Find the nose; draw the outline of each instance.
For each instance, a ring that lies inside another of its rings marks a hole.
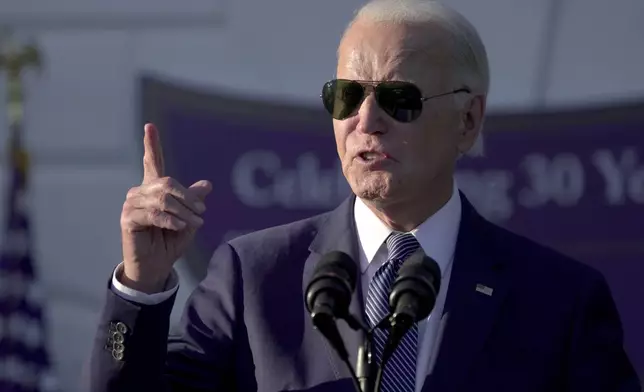
[[[356,128],[358,131],[369,134],[384,133],[386,132],[386,124],[383,116],[383,112],[378,105],[373,92],[365,97],[358,111],[358,124]]]

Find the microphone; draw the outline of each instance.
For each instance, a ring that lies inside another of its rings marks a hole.
[[[317,265],[310,281],[306,289],[306,306],[315,327],[324,335],[334,348],[342,360],[348,363],[349,356],[338,330],[335,320],[341,318],[346,320],[350,318],[349,307],[354,289],[356,284],[357,268],[355,263],[348,254],[338,251],[334,251],[324,255]]]
[[[378,391],[384,367],[406,333],[414,323],[424,319],[429,315],[434,307],[441,282],[441,273],[439,265],[419,248],[407,258],[401,267],[393,284],[389,299],[391,314],[389,318],[390,331],[388,339],[383,351],[382,362],[376,378],[376,391]]]
[[[437,295],[439,291],[441,282],[441,273],[439,265],[420,248],[409,256],[400,268],[397,279],[393,283],[389,298],[389,302],[392,312],[391,325],[397,324],[410,325],[425,318],[431,313],[435,304]]]

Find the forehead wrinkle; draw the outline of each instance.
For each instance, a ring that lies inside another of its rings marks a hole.
[[[358,78],[365,80],[401,80],[402,75],[408,75],[413,68],[417,68],[416,60],[417,51],[413,49],[398,49],[386,50],[380,54],[366,52],[354,48],[346,57],[346,61],[342,64],[345,69]]]
[[[353,75],[357,78],[362,78],[366,75],[369,75],[371,70],[373,66],[363,51],[356,49],[352,49],[348,55],[346,55],[346,60],[342,62],[342,56],[341,58],[340,65],[344,67],[349,73]]]

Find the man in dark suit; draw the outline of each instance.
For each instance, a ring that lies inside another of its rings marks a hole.
[[[91,391],[284,391],[353,391],[350,373],[323,337],[314,329],[304,304],[304,291],[318,261],[327,252],[341,250],[354,259],[359,276],[350,311],[371,327],[385,315],[387,293],[403,259],[418,247],[438,263],[443,280],[432,313],[409,330],[385,370],[382,391],[640,391],[639,381],[624,351],[620,321],[606,281],[597,271],[494,225],[477,214],[452,178],[460,155],[480,151],[480,133],[485,113],[489,74],[485,50],[474,28],[459,14],[434,2],[375,0],[363,7],[345,32],[338,50],[337,78],[324,85],[322,99],[332,117],[338,153],[353,194],[336,211],[239,237],[220,246],[212,257],[207,275],[188,300],[178,331],[168,337],[170,315],[178,282],[172,267],[202,222],[203,202],[212,185],[202,180],[187,188],[163,175],[163,160],[158,132],[152,125],[145,125],[144,183],[129,191],[122,213],[123,262],[113,271],[86,379]],[[354,363],[361,336],[340,322],[340,331]],[[382,356],[382,335],[376,337],[375,356]]]

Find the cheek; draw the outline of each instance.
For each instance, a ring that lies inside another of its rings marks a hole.
[[[440,111],[433,111],[427,121],[430,130],[428,138],[435,146],[435,148],[440,148],[448,150],[454,148],[458,142],[459,133],[461,120],[456,112],[447,107]]]
[[[416,136],[405,141],[405,150],[409,152],[409,156],[414,158],[412,164],[419,170],[424,170],[432,166],[440,165],[441,161],[448,160],[451,156],[456,147],[458,139],[457,130],[455,127],[436,121],[419,127],[410,132]]]
[[[340,158],[344,158],[343,157],[347,149],[347,140],[348,134],[347,128],[345,123],[337,120],[333,120],[334,135],[337,149]]]
[[[337,120],[333,119],[333,125],[334,133],[338,151],[343,150],[341,151],[351,150],[351,146],[354,140],[357,136],[355,132],[357,128],[358,124],[358,116],[353,116],[349,118],[344,120]]]

